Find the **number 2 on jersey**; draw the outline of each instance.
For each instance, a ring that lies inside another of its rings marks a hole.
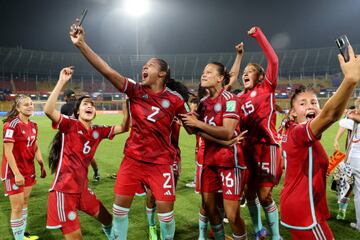
[[[156,119],[152,118],[160,112],[160,108],[153,106],[150,108],[153,110],[153,114],[152,112],[148,117],[147,115],[147,120],[151,121],[152,122],[156,122]]]

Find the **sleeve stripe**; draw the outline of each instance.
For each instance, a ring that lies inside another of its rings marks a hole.
[[[108,135],[107,138],[110,138],[114,131],[114,126],[112,126]]]
[[[128,80],[129,82],[128,78],[125,78],[125,85],[123,91],[124,92],[126,92],[128,85]]]
[[[309,121],[306,125],[306,129],[307,135],[310,141],[313,141],[313,137],[312,139],[309,127],[310,122]]]

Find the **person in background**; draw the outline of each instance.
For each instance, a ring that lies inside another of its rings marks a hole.
[[[34,111],[34,106],[31,98],[25,95],[18,95],[15,99],[14,104],[3,120],[4,125],[3,132],[3,152],[1,178],[3,182],[5,190],[5,195],[9,197],[11,208],[11,215],[10,217],[11,227],[15,240],[31,239],[32,240],[39,238],[36,236],[31,236],[25,233],[27,223],[29,198],[33,187],[36,184],[34,158],[40,164],[41,178],[45,178],[46,176],[42,155],[38,143],[38,125],[30,119]]]

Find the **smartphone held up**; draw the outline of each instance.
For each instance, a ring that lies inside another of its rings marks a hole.
[[[340,52],[344,58],[345,62],[348,62],[349,60],[349,51],[348,49],[350,44],[348,39],[346,35],[345,34],[340,36],[335,41],[338,48]]]

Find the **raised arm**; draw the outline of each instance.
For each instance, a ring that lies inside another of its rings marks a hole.
[[[231,88],[236,82],[238,78],[240,72],[240,68],[242,59],[244,52],[244,46],[242,42],[241,43],[235,46],[236,52],[236,57],[234,62],[230,71],[230,79],[229,84],[228,84],[224,87],[226,90],[230,90]]]
[[[80,51],[92,66],[106,78],[120,91],[124,91],[125,81],[126,83],[126,78],[113,69],[98,55],[89,47],[85,41],[84,35],[84,31],[83,27],[77,25],[76,23],[71,26],[70,37],[72,42]]]
[[[340,150],[339,141],[343,135],[346,129],[342,127],[339,127],[339,128],[335,137],[334,141],[333,146],[335,150]]]
[[[259,44],[263,51],[267,59],[268,64],[266,70],[266,75],[265,75],[267,79],[274,89],[275,89],[277,84],[278,70],[279,65],[278,61],[278,57],[275,52],[271,45],[262,31],[259,27],[253,27],[248,31],[248,35],[255,38]]]
[[[48,117],[54,122],[58,122],[60,119],[60,112],[56,110],[56,103],[61,91],[64,86],[71,78],[74,71],[73,67],[66,67],[68,68],[63,68],[60,72],[58,81],[56,85],[50,95],[44,107],[44,111],[47,116]]]
[[[128,106],[129,101],[127,98],[123,104],[123,120],[121,124],[122,125],[116,125],[114,128],[114,135],[115,135],[129,131],[130,126],[130,122]]]
[[[356,85],[360,80],[360,57],[356,57],[354,51],[350,45],[349,50],[350,61],[345,62],[343,57],[339,53],[338,58],[340,63],[341,69],[344,75],[344,79],[335,93],[326,103],[323,108],[321,112],[310,124],[310,128],[312,132],[315,136],[319,138],[323,132],[341,117],[348,102]]]

